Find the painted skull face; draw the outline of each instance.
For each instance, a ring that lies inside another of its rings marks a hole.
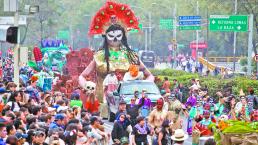
[[[113,30],[115,31],[111,31],[107,32],[106,36],[108,41],[109,45],[115,47],[119,46],[121,43],[122,37],[123,39],[123,34],[122,30]]]

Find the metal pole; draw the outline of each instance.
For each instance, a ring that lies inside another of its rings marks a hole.
[[[208,63],[209,59],[209,55],[208,51],[209,47],[208,40],[209,42],[209,7],[207,7],[207,13],[206,11],[207,15],[206,13],[207,20],[207,24],[208,22],[207,27],[207,39],[206,37],[207,41],[206,39],[208,45],[206,54],[207,66],[207,71],[208,69],[208,65],[209,67]]]
[[[173,40],[175,41],[172,41],[176,44],[172,44],[174,48],[174,54],[173,52],[174,56],[174,65],[172,65],[176,67],[176,50],[177,52],[176,48],[177,50],[176,46],[177,42],[176,37],[177,32],[176,29],[177,31],[176,27],[177,21],[176,22],[177,17],[176,19],[176,13],[177,5],[175,2],[175,5],[173,13],[173,19],[174,17],[173,24]]]
[[[147,32],[147,28],[145,31],[145,51],[147,51],[147,38],[148,40]]]
[[[233,63],[233,75],[235,72],[235,68],[236,62],[235,58],[236,60],[236,37],[237,33],[235,31],[234,33],[234,37],[233,50],[233,60],[234,58]],[[234,14],[237,14],[237,2],[239,1],[235,0],[235,5]]]
[[[17,42],[17,43],[15,47],[14,48],[14,57],[13,55],[14,59],[14,81],[13,79],[14,83],[18,84],[17,85],[17,89],[19,89],[19,49],[20,45],[19,47],[20,39],[20,32],[18,27]],[[15,26],[19,27],[19,13],[17,9],[14,16],[14,26]],[[18,5],[18,2],[17,3]]]
[[[151,31],[152,27],[152,24],[151,19],[152,21],[151,14],[151,10],[149,13],[149,50],[151,50],[152,36],[152,29]]]
[[[253,35],[253,14],[250,14],[249,17],[249,28],[248,43],[248,62],[247,75],[251,76],[252,70],[252,65],[251,67],[252,61],[252,51],[253,43],[252,45]]]
[[[196,30],[196,65],[198,61],[198,46],[199,36],[199,32],[200,31]],[[196,14],[199,15],[199,3],[197,0],[196,10]]]

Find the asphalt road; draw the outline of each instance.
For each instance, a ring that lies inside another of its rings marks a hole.
[[[105,129],[107,132],[111,133],[111,132],[113,128],[114,123],[112,122],[107,121],[109,120],[103,120]],[[186,141],[185,139],[184,145],[192,145],[192,138],[190,135]],[[183,123],[183,128],[185,131],[186,133],[187,124],[187,120],[184,116],[183,118],[184,122]],[[149,143],[151,143],[151,139],[149,136],[148,140],[149,138]],[[111,142],[110,143],[111,145]]]

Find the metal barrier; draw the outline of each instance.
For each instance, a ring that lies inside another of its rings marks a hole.
[[[210,62],[234,62],[234,57],[209,57],[208,60]],[[240,60],[241,58],[242,57],[237,57],[235,58],[236,62]]]

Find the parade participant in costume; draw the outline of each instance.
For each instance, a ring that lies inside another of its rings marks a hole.
[[[237,103],[235,107],[236,116],[238,120],[243,120],[248,121],[250,119],[250,115],[249,117],[250,113],[248,107],[247,101],[244,93],[242,89],[241,88],[239,96],[240,98],[240,102]]]
[[[249,90],[249,95],[247,96],[247,100],[249,112],[252,112],[255,106],[256,108],[258,105],[258,100],[257,96],[254,95],[254,89],[253,88],[249,88],[248,92]]]
[[[97,98],[96,98],[94,93],[93,93],[91,94],[90,94],[85,104],[85,108],[88,112],[93,113],[99,113],[99,102]]]
[[[31,77],[29,83],[30,81],[30,84],[26,89],[27,92],[29,92],[29,97],[35,101],[35,102],[39,103],[41,99],[40,96],[40,94],[37,88],[37,84],[38,78],[37,76],[33,76]]]
[[[231,95],[227,97],[225,101],[224,109],[222,113],[222,114],[227,115],[229,119],[236,120],[235,106],[236,104],[235,96],[233,95]]]
[[[125,73],[123,80],[123,81],[134,80],[141,80],[145,77],[144,76],[143,72],[139,71],[139,69],[137,65],[130,65],[129,70],[129,71]]]
[[[253,122],[258,122],[258,110],[256,109],[257,110],[253,110],[253,112],[251,114],[250,121]]]
[[[117,76],[119,74],[118,80],[126,72],[127,72],[131,64],[138,65],[139,69],[143,72],[144,76],[147,80],[154,81],[154,77],[150,72],[139,59],[137,55],[134,51],[129,48],[127,41],[126,32],[132,29],[139,29],[138,24],[139,24],[136,17],[133,12],[128,5],[118,3],[111,1],[107,1],[105,5],[99,10],[93,18],[90,26],[89,35],[91,36],[97,34],[102,34],[104,41],[103,47],[94,55],[94,58],[81,74],[79,77],[79,83],[82,88],[84,88],[88,82],[85,77],[89,76],[92,72],[96,70],[98,76],[97,85],[99,92],[95,93],[100,97],[103,96],[102,88],[103,88],[102,84],[104,76],[108,73],[115,71]]]
[[[196,105],[196,103],[198,95],[198,90],[199,90],[198,86],[194,85],[190,87],[190,91],[191,89],[190,93],[190,97],[188,98],[186,103],[185,104],[186,108],[190,109],[192,107]]]
[[[112,93],[117,90],[118,84],[118,80],[115,74],[115,72],[112,72],[106,76],[103,82],[104,90],[104,97],[106,98],[103,98],[103,102],[106,102],[106,99],[109,99],[111,103],[115,103],[114,101],[114,97],[113,99],[112,95],[111,96],[111,98],[109,94],[110,94],[114,94]]]
[[[200,122],[198,121],[202,120],[203,110],[202,100],[199,96],[197,99],[197,103],[196,106],[194,106],[190,109],[189,114],[187,127],[187,131],[190,136],[192,133],[193,120],[195,119],[196,122]]]
[[[177,129],[182,129],[183,121],[183,120],[180,116],[180,114],[182,110],[182,106],[183,106],[181,102],[178,100],[176,98],[174,94],[171,94],[170,98],[169,96],[169,111],[167,113],[167,119],[171,121],[172,122],[170,126],[171,131],[172,129],[172,134],[174,134],[174,131]]]
[[[162,88],[167,92],[165,93],[170,93],[170,83],[167,77],[164,78],[164,82],[162,86]]]
[[[146,117],[149,115],[150,111],[152,106],[151,107],[151,102],[150,97],[149,99],[147,93],[146,95],[146,91],[144,88],[142,91],[142,96],[139,101],[138,105],[140,108],[140,112],[141,116]]]
[[[157,129],[159,129],[161,127],[162,123],[166,118],[167,116],[167,112],[162,110],[163,108],[164,102],[162,98],[160,98],[158,99],[156,104],[157,104],[156,108],[151,112],[148,118],[148,122],[152,128]]]
[[[219,98],[219,99],[218,103],[214,106],[215,108],[214,107],[215,111],[215,115],[217,118],[222,115],[224,109],[225,99],[225,98],[221,92],[217,92],[216,94]]]

